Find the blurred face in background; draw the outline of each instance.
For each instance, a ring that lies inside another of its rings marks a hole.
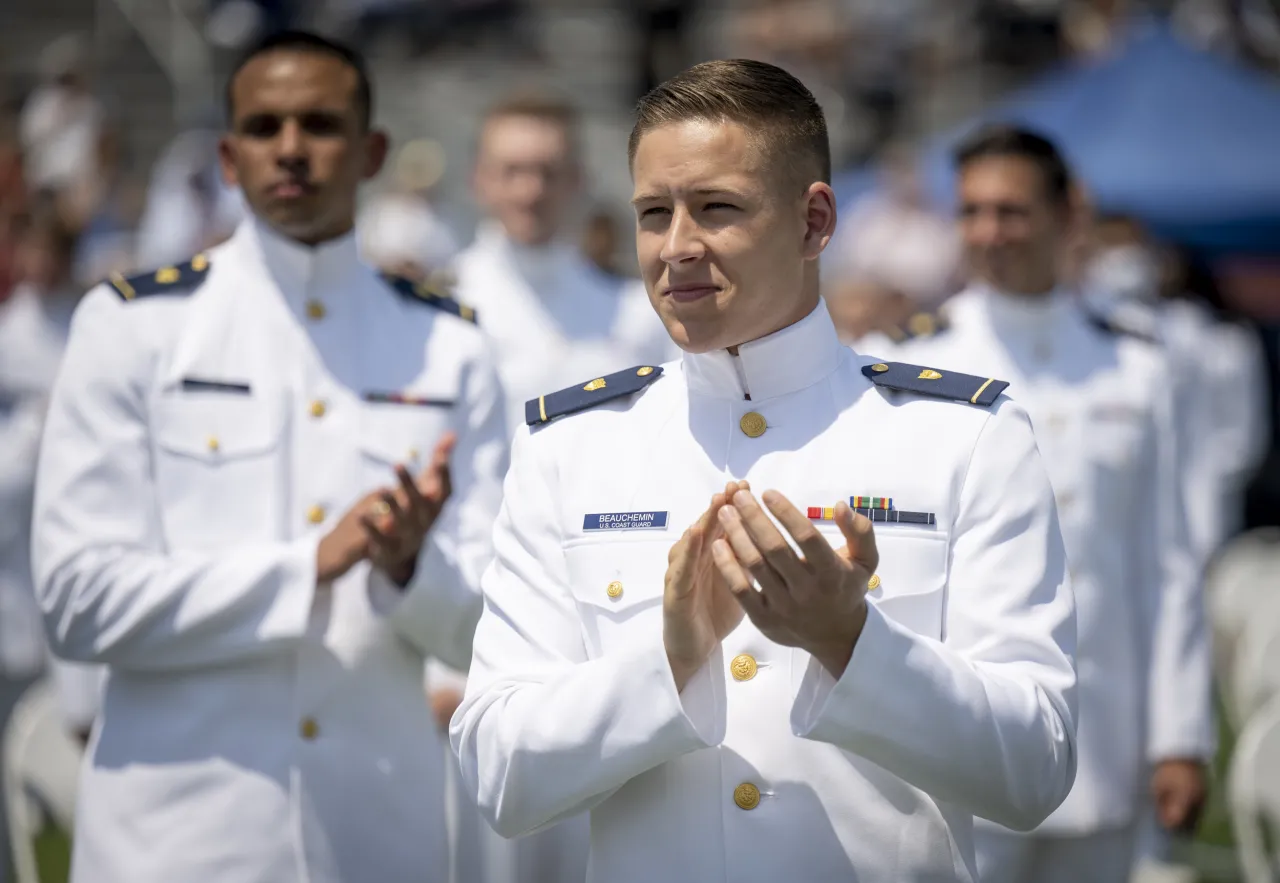
[[[520,245],[541,246],[555,240],[579,190],[580,177],[570,133],[560,121],[529,115],[495,116],[486,123],[481,134],[474,176],[474,185],[477,201],[502,227],[508,238]]]
[[[676,345],[692,353],[728,348],[760,338],[803,319],[818,304],[816,262],[835,228],[834,194],[824,182],[802,186],[745,126],[732,122],[690,120],[657,126],[641,136],[632,165],[639,267],[651,301]]]
[[[339,58],[316,52],[284,48],[254,57],[236,75],[231,92],[232,113],[231,130],[220,142],[219,154],[224,178],[229,185],[239,185],[252,211],[281,234],[310,246],[344,234],[353,227],[359,183],[377,174],[386,156],[386,136],[367,127],[366,114],[357,97],[358,73]]]
[[[1057,284],[1063,255],[1069,244],[1069,208],[1052,199],[1042,172],[1033,161],[1017,156],[982,156],[970,161],[959,172],[959,226],[970,271],[977,278],[1006,293],[1031,295],[1049,293]]]

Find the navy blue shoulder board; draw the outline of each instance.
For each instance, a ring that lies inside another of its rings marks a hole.
[[[186,295],[198,288],[209,272],[210,262],[204,254],[198,254],[189,261],[180,265],[164,267],[154,271],[126,277],[117,273],[110,276],[107,281],[123,300],[128,301],[155,295]]]
[[[663,369],[658,366],[643,365],[631,368],[558,391],[526,402],[525,409],[526,423],[531,426],[546,423],[558,417],[584,410],[602,403],[635,393],[647,387],[662,375]]]
[[[477,324],[477,317],[474,309],[459,302],[450,296],[423,282],[416,282],[408,278],[391,274],[382,274],[383,280],[399,293],[412,301],[430,306],[451,314],[473,324]]]
[[[1108,316],[1092,312],[1086,312],[1086,316],[1090,325],[1099,330],[1112,335],[1132,337],[1154,345],[1159,345],[1162,341],[1155,333],[1136,327],[1133,323],[1124,321],[1114,316]]]
[[[1009,384],[1005,381],[903,363],[892,362],[864,365],[861,372],[877,386],[943,399],[990,407]]]

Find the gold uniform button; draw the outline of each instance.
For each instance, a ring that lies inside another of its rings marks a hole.
[[[623,592],[623,584],[619,581],[616,580],[609,583],[606,589],[606,593],[609,598],[615,600],[622,596]]]
[[[877,363],[872,366],[872,370],[877,373],[881,373],[889,371],[889,365],[882,363]]]
[[[220,448],[220,444],[219,439],[215,436],[210,436],[207,440],[207,447],[210,452],[217,452]]]
[[[749,783],[742,783],[734,789],[733,796],[735,804],[740,808],[748,811],[752,810],[758,806],[760,801],[760,791],[756,785]]]
[[[754,678],[758,670],[758,666],[756,661],[750,654],[741,654],[734,657],[730,664],[731,672],[736,681],[746,681]]]
[[[324,401],[317,399],[312,402],[309,409],[311,416],[315,418],[322,418],[326,413],[327,407]]]
[[[317,738],[319,734],[319,726],[316,720],[310,717],[302,719],[299,727],[299,731],[301,736],[304,740],[311,741]]]
[[[313,524],[319,524],[323,522],[326,516],[326,511],[324,507],[319,505],[313,505],[308,509],[307,516],[308,521]]]
[[[306,305],[306,313],[308,317],[313,320],[320,320],[326,317],[327,311],[325,306],[322,302],[315,300],[309,300]]]
[[[757,412],[748,412],[741,417],[740,422],[740,428],[743,433],[751,438],[757,438],[761,436],[766,432],[767,426],[765,418]]]
[[[873,591],[879,587],[882,581],[878,574],[873,574],[870,578],[867,585],[868,589]]]

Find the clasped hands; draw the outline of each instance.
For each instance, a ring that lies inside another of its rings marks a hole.
[[[867,584],[879,561],[871,521],[842,503],[835,508],[835,521],[846,541],[843,549],[834,548],[805,515],[777,491],[766,491],[758,501],[745,481],[730,482],[670,551],[664,589],[664,645],[677,687],[681,690],[714,649],[747,615],[764,636],[778,644],[805,649],[837,679],[843,674],[865,622]],[[795,551],[767,513],[775,516],[800,549]]]
[[[414,575],[418,555],[424,541],[452,492],[449,462],[456,440],[454,433],[446,433],[436,445],[430,464],[417,479],[413,478],[402,464],[395,468],[398,486],[380,488],[369,493],[349,509],[335,526],[320,542],[317,553],[317,583],[328,583],[343,575],[358,562],[367,559],[399,586],[405,587]]]

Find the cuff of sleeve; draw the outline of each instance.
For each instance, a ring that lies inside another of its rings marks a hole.
[[[367,594],[371,606],[376,613],[383,617],[391,617],[401,605],[413,584],[402,588],[394,582],[382,571],[373,567],[367,567]]]
[[[883,706],[884,673],[894,665],[894,636],[888,622],[873,603],[869,603],[866,621],[844,672],[838,682],[817,659],[811,658],[797,690],[791,713],[791,728],[796,737],[829,742],[855,728],[848,711],[865,720],[870,709]]]
[[[675,714],[679,716],[687,726],[689,734],[698,741],[700,747],[711,747],[721,744],[726,736],[727,713],[724,680],[720,673],[724,670],[722,650],[718,645],[700,669],[687,682],[683,691],[678,692],[662,640],[658,640],[647,656],[648,663],[656,667],[663,686],[664,696]]]
[[[320,537],[308,537],[288,545],[278,569],[279,586],[274,599],[261,624],[261,636],[266,640],[300,638],[308,633],[319,598],[317,590],[317,549]]]
[[[1168,760],[1199,760],[1207,763],[1212,761],[1217,751],[1217,740],[1210,737],[1203,737],[1178,740],[1163,740],[1148,746],[1148,762],[1153,765]]]

